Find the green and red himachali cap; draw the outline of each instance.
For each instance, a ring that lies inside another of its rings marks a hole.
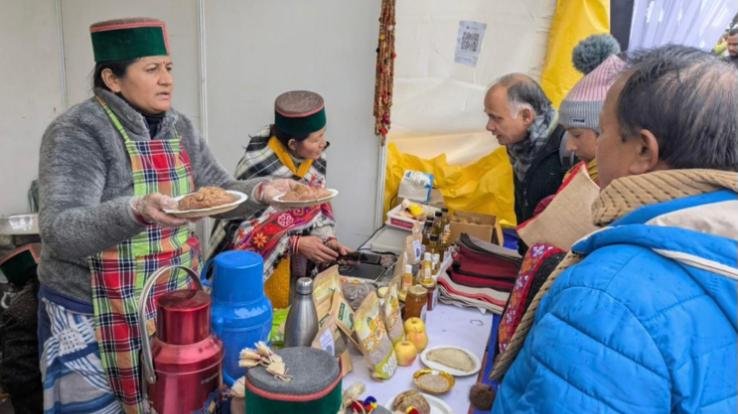
[[[165,23],[161,20],[150,18],[126,18],[95,23],[90,26],[91,37],[95,62],[125,61],[147,56],[156,56],[169,55],[168,37]]]
[[[311,91],[299,90],[284,92],[275,99],[275,126],[280,130],[288,134],[298,140],[305,139],[311,133],[321,130],[326,124],[326,118],[324,102],[323,98],[317,93]]]

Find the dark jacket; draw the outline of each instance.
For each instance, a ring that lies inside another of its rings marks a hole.
[[[37,297],[38,283],[35,276],[36,270],[34,265],[32,279],[11,300],[9,307],[4,311],[0,311],[0,374],[0,385],[10,396],[15,413],[42,413],[43,392],[39,364],[39,358],[37,336]]]
[[[573,164],[566,161],[562,163],[560,155],[561,140],[565,132],[564,128],[559,125],[552,131],[545,146],[540,148],[527,172],[522,182],[514,174],[515,202],[515,211],[518,225],[531,218],[538,203],[544,198],[555,193],[559,187],[565,174]]]

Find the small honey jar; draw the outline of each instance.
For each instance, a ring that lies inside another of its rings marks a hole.
[[[428,290],[420,285],[416,284],[408,289],[405,301],[405,306],[403,316],[403,321],[413,317],[418,317],[425,321],[425,317],[427,302]]]

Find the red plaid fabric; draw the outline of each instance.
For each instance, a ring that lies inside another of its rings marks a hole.
[[[137,313],[138,301],[146,279],[159,268],[171,265],[181,265],[198,269],[200,249],[198,240],[186,226],[175,228],[164,228],[151,224],[141,233],[90,258],[94,315],[97,340],[100,347],[100,357],[112,389],[126,413],[145,413],[147,405],[143,398],[140,359],[141,344]],[[122,137],[131,161],[134,190],[134,194],[141,196],[157,192],[174,197],[194,191],[189,157],[178,136],[172,138],[143,141],[132,141],[116,116],[103,101],[99,100],[114,125]],[[147,305],[147,334],[152,335],[156,327],[153,321],[156,299],[166,292],[187,287],[188,279],[184,273],[178,273],[162,279],[155,287]]]

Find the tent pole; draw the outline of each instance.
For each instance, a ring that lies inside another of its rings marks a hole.
[[[387,149],[386,142],[382,143],[380,139],[375,140],[379,145],[379,151],[377,161],[377,174],[375,195],[374,218],[374,230],[378,229],[383,225],[384,207],[384,190],[386,175]]]

